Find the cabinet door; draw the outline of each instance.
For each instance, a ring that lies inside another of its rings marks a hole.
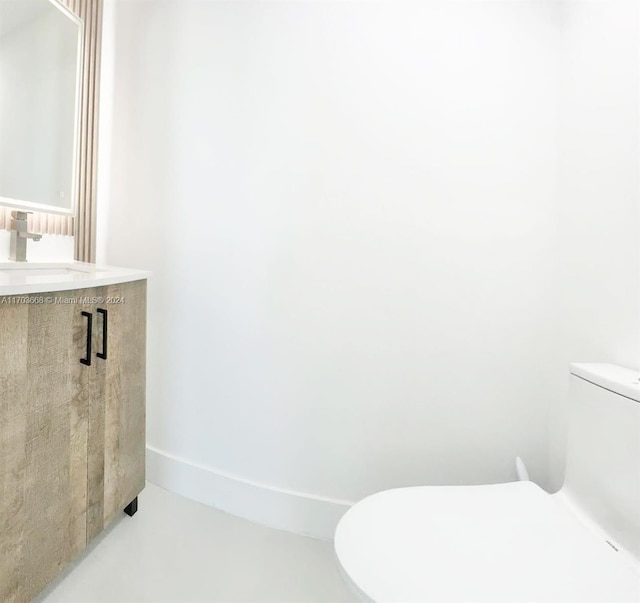
[[[96,304],[95,313],[97,324],[97,352],[106,352],[106,358],[96,358],[96,380],[93,386],[95,410],[90,410],[89,501],[100,501],[101,517],[90,512],[89,539],[99,532],[143,490],[145,481],[145,404],[146,330],[146,281],[136,281],[104,287],[101,294],[105,302]],[[105,321],[107,326],[106,351],[103,345]]]
[[[73,303],[65,303],[71,294],[35,294],[31,298],[52,297],[55,302],[46,304],[6,303],[10,298],[0,298],[0,493],[0,601],[15,603],[28,602],[53,579],[65,565],[86,546],[87,418],[87,398],[82,392],[80,354],[86,340],[86,321]]]
[[[26,372],[27,360],[28,305],[10,305],[10,297],[0,297],[0,601],[18,601],[22,588],[22,553],[25,497],[24,482],[26,473],[25,456],[27,437],[27,419],[26,410],[27,388]]]
[[[97,287],[79,291],[78,295],[83,301],[81,310],[91,314],[93,323],[93,333],[91,355],[91,365],[83,373],[81,385],[82,391],[87,398],[88,427],[87,442],[87,454],[85,461],[87,472],[87,491],[86,538],[89,543],[103,528],[104,507],[102,491],[104,480],[104,445],[105,423],[105,378],[106,372],[104,363],[97,355],[102,350],[103,330],[101,318],[97,313],[97,300],[103,299],[106,287]]]

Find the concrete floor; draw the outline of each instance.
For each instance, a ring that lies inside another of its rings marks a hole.
[[[352,603],[356,600],[342,580],[334,556],[332,543],[296,535],[254,524],[148,484],[140,499],[140,511],[132,518],[123,515],[82,557],[70,570],[37,599],[39,603],[203,603],[207,602]]]

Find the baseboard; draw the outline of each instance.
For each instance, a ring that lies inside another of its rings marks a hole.
[[[147,451],[147,479],[158,486],[229,513],[266,526],[322,539],[332,540],[338,521],[353,503],[349,501],[335,499],[287,490],[253,481],[207,467],[148,446]]]

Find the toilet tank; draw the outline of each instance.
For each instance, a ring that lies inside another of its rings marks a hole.
[[[606,364],[572,364],[569,394],[569,425],[565,479],[560,493],[576,510],[610,537],[612,544],[622,547],[637,560],[640,560],[640,372]]]

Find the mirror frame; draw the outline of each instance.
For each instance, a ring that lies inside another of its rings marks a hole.
[[[0,206],[34,212],[34,211],[66,216],[75,216],[78,205],[78,178],[80,167],[80,131],[83,76],[85,24],[83,19],[60,0],[46,0],[78,26],[75,104],[72,167],[71,180],[71,208],[62,208],[57,206],[11,198],[0,195]]]

